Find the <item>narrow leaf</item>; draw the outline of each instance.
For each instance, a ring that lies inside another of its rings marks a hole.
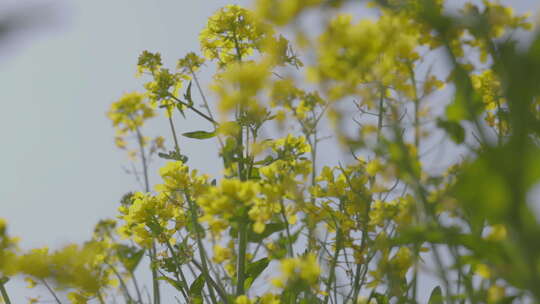
[[[191,132],[183,133],[182,135],[189,138],[198,139],[208,139],[214,137],[216,134],[214,130],[214,132],[200,131],[195,131]]]
[[[158,280],[162,280],[166,281],[175,288],[179,291],[182,291],[183,287],[184,287],[182,282],[177,281],[171,278],[165,276],[162,276],[158,277]]]
[[[268,258],[263,258],[261,259],[256,261],[248,264],[247,266],[246,273],[247,275],[255,280],[266,268],[269,264],[269,262],[270,262]]]
[[[247,266],[246,273],[248,278],[245,282],[245,288],[250,289],[251,285],[260,274],[266,269],[270,262],[268,258],[263,258],[261,259],[256,261],[248,264]]]
[[[203,274],[201,274],[193,281],[189,289],[191,295],[194,296],[202,296],[202,290],[204,286],[205,282]]]
[[[191,94],[192,82],[190,81],[185,94],[184,93],[184,98],[186,99],[189,106],[193,106],[194,103],[193,102]]]
[[[283,223],[270,223],[265,226],[265,230],[260,234],[256,233],[251,230],[248,233],[248,241],[257,243],[268,237],[273,233],[281,231],[285,229],[285,224]]]
[[[126,262],[125,266],[129,272],[133,273],[139,264],[142,259],[144,255],[144,250],[142,249],[134,253]]]
[[[185,106],[180,103],[178,103],[177,102],[176,107],[183,117],[184,118],[186,118],[185,113],[183,107]]]
[[[436,286],[432,291],[429,299],[428,304],[443,304],[443,300],[442,291],[440,286]]]
[[[460,144],[464,142],[465,138],[465,131],[464,129],[459,122],[450,120],[437,119],[437,126],[440,128],[445,130],[446,132],[450,137],[456,144]]]

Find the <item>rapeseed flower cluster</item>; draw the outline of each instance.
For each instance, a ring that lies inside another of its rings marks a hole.
[[[130,132],[135,132],[137,128],[139,128],[143,126],[146,120],[150,119],[156,115],[154,110],[147,102],[146,97],[144,94],[136,92],[132,92],[124,95],[117,101],[112,104],[109,113],[108,111],[108,116],[116,130],[118,136],[123,136]]]
[[[420,57],[417,51],[420,36],[414,23],[405,17],[386,15],[375,21],[371,20],[364,20],[354,23],[352,15],[339,15],[332,20],[325,31],[319,38],[317,50],[318,55],[317,65],[311,68],[310,73],[313,80],[319,82],[329,81],[333,83],[329,96],[334,100],[350,95],[355,95],[361,92],[361,84],[373,83],[381,87],[395,86],[401,89],[408,90],[407,77],[409,73],[407,65],[412,64]]]
[[[81,246],[73,244],[52,252],[47,247],[34,249],[19,255],[11,261],[9,267],[7,267],[7,274],[12,275],[18,274],[25,275],[30,288],[39,285],[53,284],[57,290],[71,289],[69,299],[77,299],[79,302],[74,301],[73,303],[85,303],[93,298],[102,297],[108,288],[113,288],[117,286],[118,281],[112,277],[112,272],[105,264],[109,257],[106,256],[110,245],[107,243],[94,241],[90,241]]]
[[[230,227],[230,223],[235,220],[242,220],[250,206],[254,205],[256,201],[260,199],[258,196],[260,184],[252,181],[243,181],[236,179],[225,179],[218,185],[210,188],[208,192],[198,198],[197,203],[205,213],[199,220],[208,224],[211,230],[216,236],[220,234],[222,230]]]
[[[276,287],[283,288],[287,285],[290,284],[304,283],[308,285],[315,285],[319,279],[321,272],[320,266],[318,264],[317,259],[312,253],[305,256],[297,258],[287,258],[280,261],[281,276],[272,280],[272,282]]]
[[[224,67],[231,63],[240,61],[253,54],[255,50],[260,50],[262,41],[267,33],[264,25],[256,18],[252,12],[237,5],[227,5],[209,18],[206,28],[200,33],[199,38],[202,51],[205,57],[211,60],[216,60],[220,67]]]

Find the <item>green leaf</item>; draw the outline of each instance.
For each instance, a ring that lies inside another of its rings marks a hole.
[[[372,299],[376,300],[376,303],[379,304],[388,304],[389,302],[388,297],[385,295],[372,291],[369,297],[367,302],[370,303]]]
[[[274,157],[270,155],[268,155],[262,160],[256,162],[253,164],[259,165],[261,165],[265,166],[269,165],[275,161]]]
[[[183,107],[185,106],[180,103],[178,103],[177,102],[176,107],[183,117],[184,118],[186,118],[185,113]]]
[[[485,219],[496,222],[506,219],[511,215],[512,202],[511,187],[507,182],[508,178],[505,174],[510,174],[494,168],[492,164],[498,162],[503,163],[508,162],[504,157],[504,153],[499,154],[493,152],[485,154],[463,168],[462,172],[458,177],[456,185],[454,187],[454,194],[460,205],[462,205],[470,218],[477,224],[482,224]]]
[[[143,249],[136,251],[132,256],[127,259],[125,266],[128,271],[132,273],[133,273],[139,264],[142,259],[144,255],[144,249]]]
[[[285,224],[283,223],[271,223],[267,224],[264,231],[260,234],[256,233],[250,229],[248,233],[248,241],[257,243],[263,240],[268,237],[273,233],[281,231],[285,229]]]
[[[259,168],[255,167],[254,166],[251,170],[250,175],[250,179],[258,180],[262,177],[260,177],[260,173]]]
[[[145,249],[137,249],[137,247],[133,247],[125,245],[120,245],[122,246],[117,247],[117,252],[121,262],[124,267],[131,273],[133,273],[137,267],[144,256]]]
[[[270,262],[271,261],[267,258],[263,258],[261,259],[256,261],[248,264],[246,269],[246,273],[248,277],[253,279],[253,281],[266,269]]]
[[[185,287],[183,283],[175,280],[171,278],[164,276],[160,276],[162,277],[158,277],[158,280],[163,280],[168,282],[168,283],[179,291],[182,291],[184,287]]]
[[[244,281],[244,289],[247,290],[250,288],[254,280],[253,278],[249,277]]]
[[[189,106],[193,106],[194,102],[193,102],[191,94],[192,82],[190,81],[185,94],[184,95],[184,99],[186,99]]]
[[[465,131],[464,129],[459,122],[450,120],[437,119],[437,126],[440,128],[444,129],[446,132],[450,137],[456,144],[460,144],[464,142],[465,138]]]
[[[188,157],[185,155],[178,153],[175,151],[170,151],[169,153],[165,153],[159,152],[158,155],[159,157],[164,159],[181,161],[181,162],[185,163],[188,161]]]
[[[217,134],[216,133],[215,131],[211,132],[203,131],[195,131],[191,132],[183,133],[182,135],[189,138],[198,139],[208,139],[213,137]]]
[[[202,290],[204,286],[205,282],[203,274],[201,274],[193,281],[189,289],[191,296],[195,297],[199,297],[202,298]]]
[[[443,304],[443,300],[442,291],[440,286],[436,286],[432,291],[430,297],[428,301],[428,304]]]

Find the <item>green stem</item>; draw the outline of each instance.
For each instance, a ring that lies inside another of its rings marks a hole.
[[[196,237],[197,245],[199,249],[199,254],[201,261],[203,276],[208,284],[208,290],[213,303],[217,303],[217,300],[214,291],[215,286],[212,286],[211,281],[213,281],[210,275],[206,259],[207,259],[203,243],[201,237],[201,231],[202,227],[199,225],[196,214],[196,208],[194,203],[191,199],[188,192],[186,190],[185,196],[187,201],[189,205],[191,218],[193,225],[195,228],[195,233]],[[224,303],[228,303],[228,301],[226,293],[218,288],[216,288],[217,291]]]
[[[380,141],[382,129],[383,122],[384,106],[384,97],[385,89],[382,85],[380,88],[379,111],[378,115],[377,132],[377,143],[381,142]]]
[[[184,286],[188,287],[187,281],[181,269],[180,262],[176,253],[170,244],[168,240],[166,243],[167,247],[176,261],[177,265],[176,269],[174,271],[176,278],[178,282],[182,281]],[[183,286],[180,290],[186,301],[189,301],[189,297],[185,290]],[[180,278],[181,275],[181,280]]]
[[[132,272],[130,272],[130,275],[133,281],[134,286],[137,294],[138,302],[142,304],[143,303],[142,298],[141,292],[135,274]]]
[[[160,288],[158,278],[158,274],[156,268],[156,262],[155,264],[156,258],[156,253],[157,249],[156,248],[154,240],[152,246],[150,250],[151,266],[150,264],[152,274],[153,286],[153,290],[154,304],[160,304]]]
[[[201,86],[197,76],[195,72],[190,68],[190,72],[195,82],[196,86],[203,101],[204,107],[206,108],[208,115],[211,119],[215,121],[215,119],[210,108],[208,101]],[[223,142],[221,136],[218,134],[217,138],[220,145],[223,149]]]
[[[196,236],[200,254],[201,262],[203,264],[202,271],[206,281],[208,282],[211,280],[206,262],[206,256],[201,238],[199,233],[200,227],[197,221],[196,214],[195,216],[196,209],[193,203],[189,197],[189,195],[186,191],[185,195],[187,199],[189,205],[191,216],[192,221],[196,231]],[[168,241],[167,246],[171,252],[172,255],[174,256],[180,270],[180,274],[186,286],[187,286],[187,281],[183,273],[180,268],[180,264],[177,256]],[[208,283],[208,287],[211,299],[213,303],[218,303],[214,293],[210,283]],[[174,137],[176,133],[175,134],[174,124],[172,123],[172,119],[170,119],[170,126]],[[177,141],[175,139],[175,150],[179,152],[179,146]],[[184,296],[188,299],[185,293],[182,292]]]
[[[326,295],[324,299],[324,303],[327,304],[330,296],[330,290],[332,286],[332,284],[335,279],[335,273],[337,262],[342,245],[341,242],[342,234],[341,236],[341,231],[338,227],[339,227],[337,222],[336,225],[336,229],[337,227],[336,235],[336,246],[335,251],[330,268],[330,274],[327,282],[326,291]]]
[[[247,245],[247,233],[248,227],[247,222],[243,220],[240,224],[239,231],[238,230],[239,244],[238,264],[237,267],[237,281],[236,294],[237,296],[241,295],[245,293],[244,288],[244,283],[246,278],[245,275],[246,253]]]
[[[407,62],[407,67],[409,71],[410,76],[413,87],[413,91],[414,113],[414,140],[415,146],[418,150],[419,147],[420,135],[419,108],[420,108],[420,98],[418,98],[417,85],[417,83],[414,68],[412,64],[412,62]]]
[[[0,281],[0,292],[5,303],[7,304],[11,304],[11,302],[6,289],[5,286],[6,281],[7,283],[7,279],[5,278],[1,278]]]
[[[217,283],[209,276],[208,275],[209,280],[207,283],[213,287],[218,293],[223,300],[224,298],[224,303],[228,303],[227,296],[223,287],[223,286]],[[204,270],[202,266],[194,259],[191,261],[195,266],[200,271],[204,273]]]
[[[126,284],[124,280],[120,274],[112,264],[106,263],[113,272],[118,279],[120,283],[121,288],[127,301],[127,303],[134,303],[134,301],[130,294]]]
[[[420,103],[420,98],[418,98],[417,85],[416,77],[414,69],[412,62],[407,62],[407,66],[410,74],[411,80],[413,86],[414,118],[414,144],[417,151],[417,155],[420,155],[419,147],[420,145],[420,119],[419,115]],[[418,244],[415,244],[414,249],[414,257],[415,255],[412,284],[413,292],[412,298],[415,303],[417,299],[418,281],[418,274],[419,248]]]
[[[291,257],[294,257],[294,252],[292,244],[292,240],[290,230],[289,224],[287,219],[285,211],[285,207],[282,198],[280,201],[281,210],[281,214],[283,218],[283,220],[285,224],[286,232],[288,240],[289,253]]]
[[[105,304],[105,303],[104,299],[102,295],[98,290],[97,295],[97,297],[100,304]]]
[[[170,95],[170,97],[174,99],[177,102],[188,108],[196,113],[203,118],[210,122],[214,125],[217,126],[218,124],[214,119],[207,115],[203,113],[191,105],[188,104],[182,101],[173,95]]]
[[[61,302],[54,291],[43,278],[41,281],[49,292],[50,292],[53,297],[58,304],[62,304]]]
[[[210,118],[214,119],[208,102],[200,84],[198,78],[193,70],[190,67],[190,71],[192,76],[194,80],[200,95],[203,101],[204,105],[207,110],[208,114]]]
[[[136,131],[137,139],[141,156],[141,160],[143,169],[143,175],[145,183],[145,192],[149,192],[149,187],[150,189],[149,182],[148,173],[148,169],[146,157],[144,149],[144,140],[139,128],[138,127],[134,130]]]
[[[159,282],[157,278],[157,272],[154,266],[156,249],[154,241],[149,251],[150,255],[151,262],[150,266],[152,275],[153,285],[153,292],[154,304],[160,304],[160,291]],[[144,149],[144,145],[142,133],[138,127],[135,129],[137,136],[141,156],[145,185],[145,192],[149,192],[150,190],[148,171],[148,167],[145,153]]]
[[[175,146],[175,149],[178,154],[180,153],[179,145],[178,141],[177,136],[172,118],[172,111],[168,109],[167,108],[168,114],[168,119],[169,123],[172,133]]]

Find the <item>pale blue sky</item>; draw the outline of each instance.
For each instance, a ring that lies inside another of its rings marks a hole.
[[[134,180],[123,172],[122,165],[128,165],[125,153],[117,150],[113,144],[113,130],[105,115],[110,103],[129,90],[141,90],[141,80],[134,77],[137,57],[142,50],[161,51],[166,65],[174,66],[177,58],[192,50],[198,51],[198,33],[210,15],[218,8],[231,1],[193,1],[188,5],[178,0],[156,1],[140,0],[82,1],[55,1],[56,23],[47,28],[21,34],[0,56],[0,101],[3,109],[0,120],[0,133],[3,149],[0,161],[0,200],[3,205],[1,215],[9,220],[11,233],[23,236],[22,246],[54,245],[73,240],[82,240],[88,236],[92,226],[98,219],[115,214],[116,203],[123,193],[138,186]],[[199,144],[186,147],[187,153],[193,151],[192,165],[203,170],[216,170],[207,160],[216,156],[210,149],[201,149]],[[192,123],[201,128],[208,127],[204,122],[178,120],[179,130],[193,130],[187,123]],[[151,125],[151,132],[156,133],[160,126]]]
[[[10,234],[20,236],[22,248],[42,246],[58,247],[72,241],[80,242],[89,238],[94,225],[99,219],[116,216],[119,198],[126,192],[140,189],[134,178],[125,174],[122,166],[129,166],[125,152],[117,150],[113,143],[113,129],[105,114],[111,102],[127,91],[141,89],[141,80],[134,77],[138,55],[144,50],[160,51],[166,65],[174,66],[178,58],[193,50],[198,51],[198,34],[213,11],[228,3],[248,4],[248,1],[114,0],[49,1],[55,22],[48,27],[17,34],[8,46],[0,47],[0,136],[2,143],[0,162],[0,201],[3,207],[0,216],[8,220]],[[210,142],[187,145],[184,150],[190,157],[191,165],[206,172],[217,173],[217,153]],[[28,7],[45,1],[1,0],[0,13],[12,8]],[[177,124],[181,132],[210,127],[205,123],[197,120],[187,122],[178,120]],[[22,296],[30,293],[15,283],[8,284],[15,303],[24,303]],[[161,133],[160,125],[152,124],[150,134]],[[152,172],[158,171],[155,165]]]
[[[126,192],[140,188],[133,177],[125,174],[121,166],[129,166],[125,153],[116,149],[113,144],[113,130],[105,115],[109,105],[123,93],[132,90],[141,89],[141,80],[134,78],[137,57],[142,50],[158,51],[162,53],[165,65],[174,66],[176,59],[193,50],[198,51],[198,34],[213,11],[226,4],[237,3],[246,5],[252,1],[213,0],[197,1],[167,0],[60,0],[54,1],[0,0],[0,15],[11,9],[25,7],[31,12],[34,4],[50,3],[54,22],[49,26],[20,33],[6,45],[0,45],[0,136],[2,143],[0,162],[0,192],[1,216],[9,221],[9,233],[22,237],[21,246],[25,248],[48,245],[55,248],[71,241],[79,242],[89,238],[94,225],[99,219],[115,216],[118,200]],[[189,142],[184,151],[190,158],[190,166],[215,175],[218,167],[217,153],[212,142]],[[180,132],[210,127],[202,120],[177,121]],[[27,293],[19,284],[9,283],[16,303],[23,303],[22,296]],[[505,1],[521,9],[537,6],[536,0]],[[149,134],[167,132],[160,124],[151,124]],[[203,73],[202,80],[208,80],[210,76]]]

